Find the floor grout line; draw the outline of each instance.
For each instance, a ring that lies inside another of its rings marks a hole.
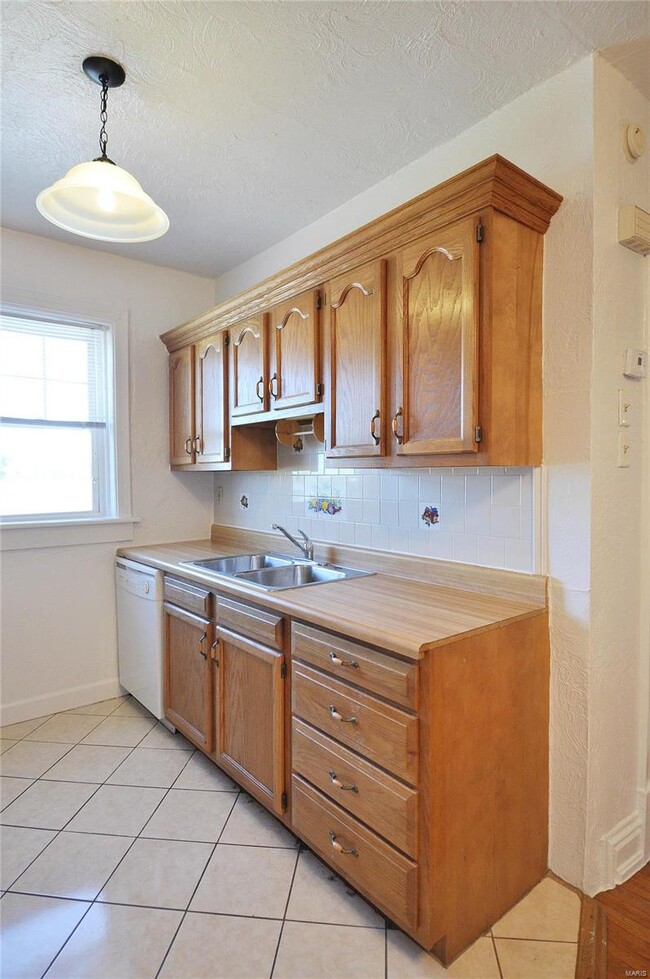
[[[492,943],[493,950],[497,964],[497,968],[498,968],[500,979],[504,979],[504,976],[499,957],[493,932],[490,930],[490,936]]]
[[[302,852],[302,847],[299,847],[297,853],[286,901],[275,952],[272,963],[269,979],[272,979],[275,969],[286,922],[286,917],[288,910],[299,863]]]
[[[175,941],[186,918],[193,900],[213,857],[222,836],[231,817],[237,803],[240,793],[239,791],[225,820],[217,839],[193,890],[178,926],[171,940],[155,975],[155,979],[158,979]]]

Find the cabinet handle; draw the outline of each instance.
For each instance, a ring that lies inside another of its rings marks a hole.
[[[193,438],[189,437],[185,440],[185,450],[186,454],[191,455],[192,453],[192,449],[191,447],[192,443],[192,439]]]
[[[379,409],[377,409],[371,420],[370,427],[370,433],[373,440],[377,446],[380,442],[380,435],[377,435],[375,422],[380,418],[380,413]]]
[[[210,656],[217,666],[219,663],[217,652],[219,645],[220,641],[218,637],[211,645],[210,650]]]
[[[263,389],[264,380],[262,375],[256,385],[256,395],[260,402],[264,402],[264,397],[263,393],[260,393],[260,385]]]
[[[355,716],[345,717],[339,713],[334,705],[329,705],[329,713],[333,719],[343,723],[350,723],[356,725],[358,724],[358,720]]]
[[[198,456],[202,454],[202,436],[196,436],[194,440],[194,445],[195,451]]]
[[[341,790],[348,790],[358,794],[358,787],[355,783],[349,784],[345,784],[340,781],[337,776],[335,771],[329,770],[328,774],[332,784],[339,788]]]
[[[199,641],[199,651],[201,656],[207,661],[207,655],[204,649],[204,643],[207,637],[207,632],[203,632]]]
[[[392,419],[391,427],[394,435],[399,445],[403,443],[403,435],[398,433],[399,422],[399,418],[403,416],[402,407],[400,407],[395,414]]]
[[[277,388],[278,380],[277,373],[274,373],[268,384],[268,389],[270,394],[274,400],[278,400],[278,392]],[[275,389],[274,386],[274,381],[275,383]]]
[[[329,654],[329,658],[331,663],[336,666],[343,666],[355,669],[359,669],[359,663],[354,660],[344,660],[337,656],[334,652],[330,651]]]
[[[334,830],[329,830],[329,837],[331,845],[335,850],[342,854],[358,857],[358,851],[355,847],[346,848],[340,843],[338,841]]]

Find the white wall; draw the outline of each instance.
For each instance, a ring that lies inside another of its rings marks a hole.
[[[535,500],[546,518],[547,544],[542,561],[551,577],[552,651],[551,868],[578,887],[583,881],[587,810],[587,683],[589,654],[590,454],[590,399],[593,284],[592,267],[593,124],[592,119],[592,59],[588,58],[529,92],[442,147],[427,154],[318,221],[217,280],[217,299],[224,299],[494,153],[500,153],[565,196],[546,236],[544,290],[545,328],[545,500]]]
[[[133,513],[142,520],[135,532],[136,543],[208,537],[212,516],[212,475],[170,473],[167,462],[167,358],[158,334],[212,305],[214,298],[213,281],[46,239],[2,230],[2,277],[3,291],[39,293],[54,304],[58,298],[83,305],[97,301],[128,312],[130,348],[130,403]],[[106,543],[2,552],[2,723],[7,723],[115,695],[117,688],[113,562],[116,545]]]
[[[626,379],[622,374],[625,347],[645,347],[646,258],[618,245],[618,207],[632,202],[650,212],[650,153],[631,165],[621,150],[621,125],[626,121],[638,123],[650,134],[650,105],[613,66],[597,56],[594,79],[594,327],[591,422],[592,515],[591,526],[591,649],[589,679],[589,759],[588,828],[585,888],[591,893],[618,882],[630,870],[640,867],[645,851],[645,778],[647,736],[641,722],[647,717],[647,635],[641,638],[641,612],[650,600],[647,591],[642,592],[642,566],[646,543],[643,538],[642,455],[647,381]],[[630,468],[617,468],[618,390],[632,406],[632,456]]]

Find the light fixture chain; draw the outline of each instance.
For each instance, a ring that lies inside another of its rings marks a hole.
[[[107,158],[106,147],[107,149],[108,137],[106,132],[107,112],[108,88],[108,78],[104,75],[100,75],[100,81],[102,85],[100,119],[102,124],[99,136],[99,142],[101,154],[103,159]]]

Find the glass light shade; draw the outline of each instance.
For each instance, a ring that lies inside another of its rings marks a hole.
[[[81,236],[110,242],[123,243],[150,241],[164,235],[169,227],[169,219],[163,210],[144,192],[136,179],[124,169],[108,161],[98,160],[79,164],[71,168],[65,176],[41,192],[35,202],[39,212],[48,220],[59,227]]]

